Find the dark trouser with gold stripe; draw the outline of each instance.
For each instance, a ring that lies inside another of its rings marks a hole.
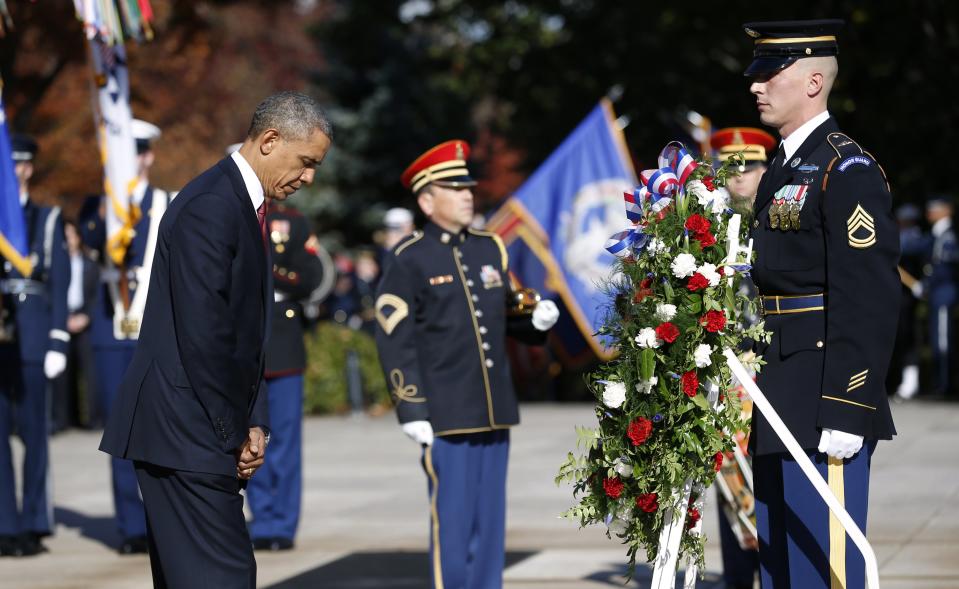
[[[509,445],[509,430],[486,432],[436,437],[433,445],[424,449],[423,465],[428,477],[430,500],[430,555],[433,589],[501,589],[505,555],[506,482]]]
[[[865,589],[865,565],[859,550],[846,535],[843,527],[829,511],[827,506],[792,458],[784,453],[754,457],[753,469],[760,554],[761,581],[763,589]],[[829,458],[823,453],[810,451],[809,456],[820,473],[862,531],[866,532],[870,464],[875,442],[866,444],[857,455],[844,461]]]

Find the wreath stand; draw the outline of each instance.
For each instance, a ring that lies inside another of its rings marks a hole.
[[[863,555],[865,561],[867,585],[870,589],[880,589],[877,560],[874,551],[863,533],[829,488],[827,484],[771,405],[732,350],[726,349],[724,353],[728,366],[753,400],[755,410],[761,411],[768,422],[830,510],[842,524],[846,532]],[[655,560],[651,589],[674,589],[677,575],[679,548],[686,523],[686,515],[690,498],[694,490],[692,480],[687,480],[682,489],[674,495],[673,508],[668,510],[659,542],[659,549]],[[694,562],[689,562],[684,575],[683,589],[694,589],[699,570]],[[693,529],[693,533],[699,533],[701,525],[701,519]],[[697,489],[698,501],[703,502],[702,489]]]

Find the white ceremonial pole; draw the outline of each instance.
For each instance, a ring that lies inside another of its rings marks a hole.
[[[680,543],[685,529],[687,509],[692,490],[692,479],[687,479],[681,491],[673,496],[673,505],[667,512],[658,545],[659,549],[654,564],[653,575],[651,589],[674,589],[676,577]]]
[[[728,365],[744,387],[754,402],[754,410],[758,409],[775,432],[834,515],[839,519],[846,532],[863,555],[865,561],[867,582],[870,589],[880,589],[877,560],[874,551],[860,529],[829,488],[826,482],[775,411],[768,400],[752,379],[734,352],[728,348],[724,350]]]

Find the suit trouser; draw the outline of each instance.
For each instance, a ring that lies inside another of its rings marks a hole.
[[[954,355],[952,351],[953,345],[953,315],[951,303],[941,304],[930,303],[929,308],[930,334],[934,368],[934,381],[937,394],[952,394],[952,373],[953,367],[951,361]]]
[[[431,574],[434,589],[497,589],[501,587],[505,556],[506,485],[509,444],[509,430],[436,437],[432,446],[424,448],[423,466],[427,474],[431,513],[430,542]]]
[[[41,363],[31,362],[16,363],[4,362],[0,370],[0,535],[15,535],[28,532],[43,535],[50,535],[52,527],[52,509],[48,462],[49,401],[47,391],[47,382]],[[18,509],[16,495],[12,453],[10,439],[14,429],[24,444],[22,509]]]
[[[253,517],[250,527],[251,538],[283,538],[292,540],[295,536],[300,512],[302,491],[302,430],[303,408],[303,374],[287,376],[267,379],[267,388],[271,428],[271,440],[264,464],[259,468],[247,486],[247,498]]]
[[[154,588],[197,589],[254,589],[256,581],[256,565],[243,513],[243,501],[238,477],[174,470],[136,461],[135,470],[143,495],[147,518],[147,533]]]
[[[146,521],[133,464],[130,460],[111,457],[112,488],[116,521],[121,537],[128,538],[146,535]],[[111,347],[96,347],[94,353],[101,404],[101,411],[104,419],[108,418],[125,372],[132,361],[135,348],[134,344]]]
[[[763,589],[863,589],[865,585],[865,566],[863,556],[847,535],[795,461],[785,453],[754,457],[753,470],[760,555],[761,583]],[[870,464],[875,442],[866,444],[853,458],[842,461],[828,458],[824,453],[809,450],[809,456],[820,473],[862,531],[866,532]]]

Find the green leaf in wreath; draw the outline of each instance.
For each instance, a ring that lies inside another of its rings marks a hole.
[[[711,409],[706,398],[702,394],[698,394],[691,398],[694,403],[699,407],[709,412]]]

